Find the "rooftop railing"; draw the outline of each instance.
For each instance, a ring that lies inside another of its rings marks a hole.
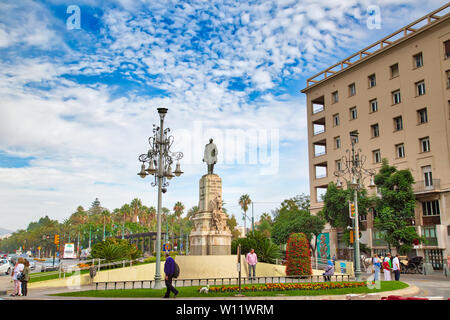
[[[411,23],[399,30],[389,35],[352,55],[315,75],[307,79],[307,89],[315,84],[319,83],[321,81],[333,76],[337,73],[378,52],[400,41],[438,21],[450,15],[447,10],[450,6],[450,3],[447,4],[419,19]]]

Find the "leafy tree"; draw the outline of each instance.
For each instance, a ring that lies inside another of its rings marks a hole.
[[[316,247],[315,240],[322,231],[326,221],[320,216],[311,215],[309,211],[299,208],[297,203],[287,200],[282,203],[282,207],[279,209],[278,214],[274,221],[272,228],[272,238],[277,245],[285,244],[292,233],[301,233],[305,234],[309,242],[313,244],[312,247],[313,253],[315,253]]]
[[[276,259],[280,257],[281,253],[277,245],[276,245],[267,237],[261,232],[257,231],[250,231],[245,238],[239,238],[232,241],[231,250],[233,254],[237,254],[237,246],[241,243],[241,252],[244,254],[248,253],[253,248],[258,257],[258,261],[270,263],[274,263]]]
[[[231,232],[232,236],[232,240],[234,240],[240,237],[240,231],[236,229],[237,223],[237,221],[234,215],[230,215],[232,216],[230,218],[228,215],[227,213],[227,225],[229,228]]]
[[[389,166],[387,159],[383,159],[382,167],[374,179],[375,183],[381,192],[381,196],[376,203],[376,209],[377,215],[374,219],[374,227],[380,231],[384,231],[384,239],[390,246],[395,247],[400,253],[407,253],[412,249],[413,239],[421,239],[411,222],[414,217],[415,199],[412,187],[414,180],[410,170],[398,170],[393,166]]]
[[[269,215],[269,219],[260,219],[259,223],[256,226],[256,230],[262,232],[265,236],[270,238],[271,236],[272,225],[273,223],[271,220],[270,216]]]
[[[352,226],[353,222],[349,214],[349,201],[354,201],[354,189],[349,187],[346,189],[340,189],[332,182],[330,182],[327,187],[327,191],[323,198],[324,202],[324,206],[319,215],[323,217],[332,227],[343,229],[343,239],[349,242],[349,231],[346,226]],[[367,211],[373,204],[376,201],[375,198],[367,195],[367,192],[364,188],[361,192],[360,190],[357,195],[358,199],[358,209],[359,213],[367,212]],[[363,230],[361,222],[358,229]]]
[[[103,209],[101,206],[101,204],[98,198],[95,198],[95,199],[91,205],[91,206],[88,212],[90,216],[91,215],[96,215],[101,213]]]

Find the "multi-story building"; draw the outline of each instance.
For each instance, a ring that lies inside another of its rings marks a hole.
[[[427,256],[436,268],[442,268],[442,264],[450,253],[450,56],[450,16],[448,4],[431,13],[308,79],[306,88],[301,91],[307,95],[307,106],[311,211],[316,214],[323,206],[322,197],[330,181],[337,182],[333,172],[342,168],[342,158],[350,147],[350,133],[357,130],[359,134],[357,146],[366,157],[365,167],[379,171],[383,157],[399,169],[410,169],[415,180],[414,191],[416,198],[415,218],[413,222],[419,234],[423,235],[428,241],[419,245],[415,254]],[[380,233],[373,228],[373,209],[359,215],[364,226],[361,239],[373,252],[384,254],[387,248]],[[341,240],[342,232],[328,226],[324,232],[330,240],[331,255],[343,256],[347,248]]]

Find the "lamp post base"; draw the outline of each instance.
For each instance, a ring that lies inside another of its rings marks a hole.
[[[155,283],[153,289],[162,289],[163,287],[161,282],[161,278],[160,277],[156,278],[158,277],[155,277]]]

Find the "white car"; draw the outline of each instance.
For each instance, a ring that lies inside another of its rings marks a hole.
[[[13,267],[8,259],[0,259],[0,274],[10,274],[12,270],[12,266]]]

